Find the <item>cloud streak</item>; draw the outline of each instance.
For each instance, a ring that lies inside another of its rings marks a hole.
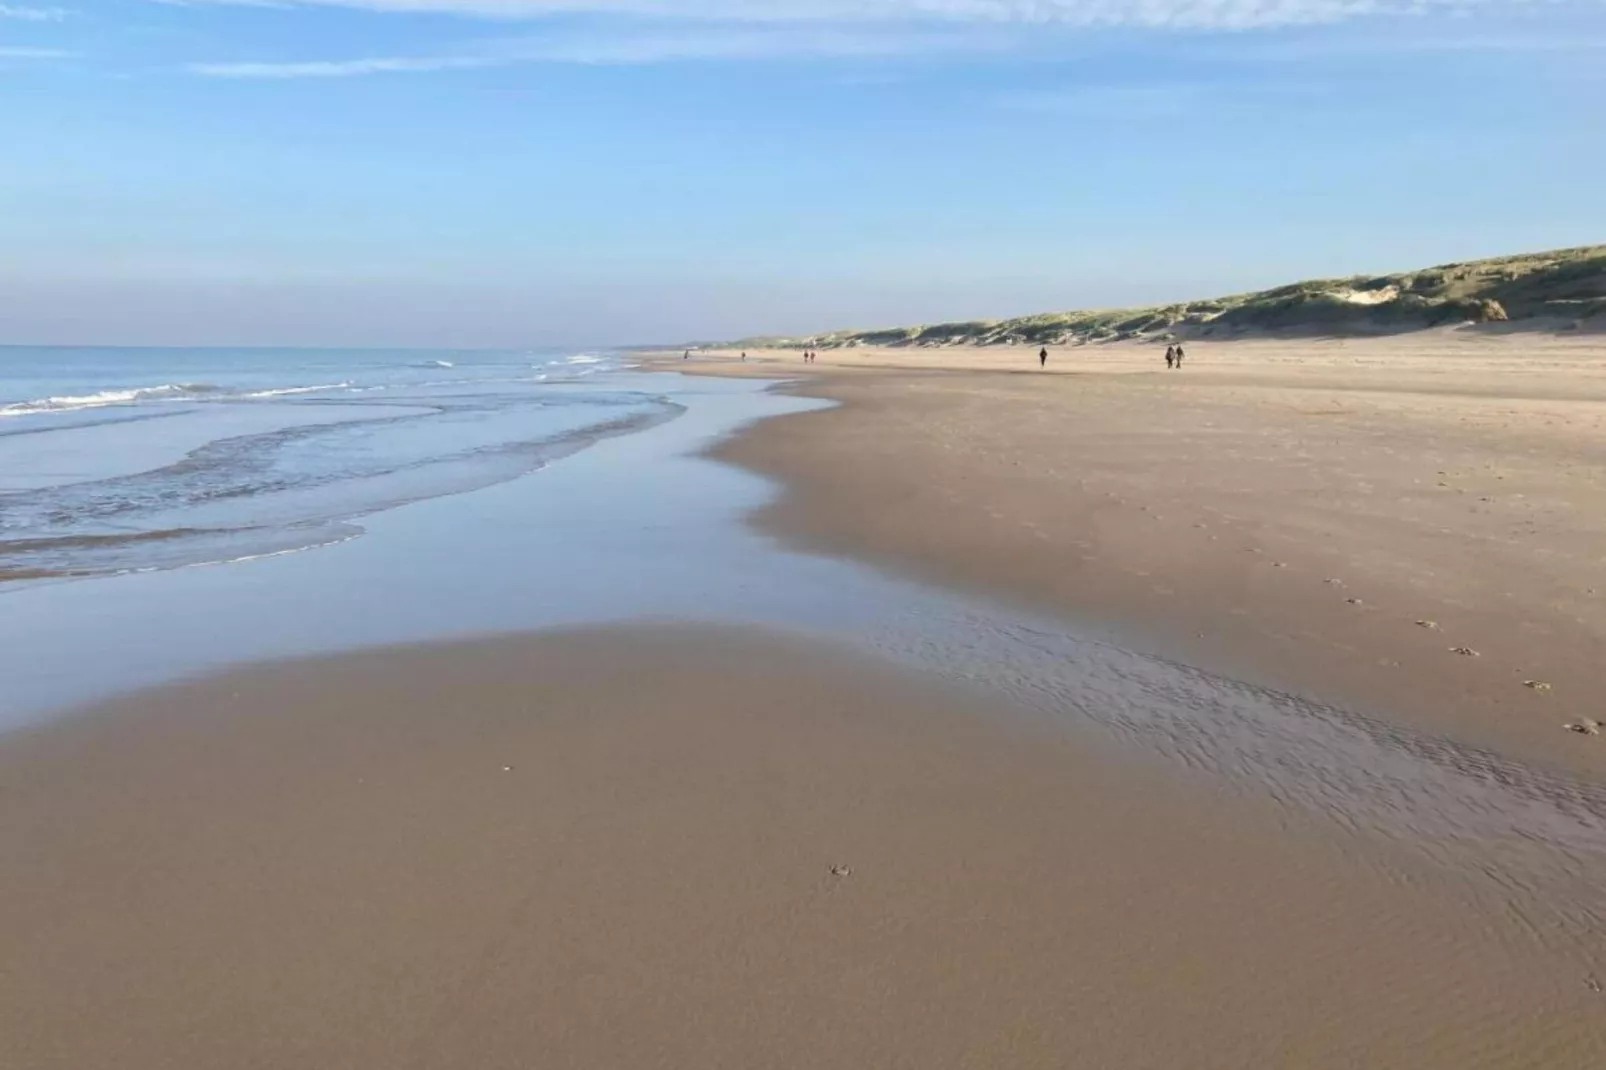
[[[607,66],[653,65],[700,61],[757,61],[775,58],[834,59],[870,58],[962,52],[970,54],[1004,47],[1005,39],[986,32],[931,29],[899,31],[800,26],[780,27],[730,25],[673,27],[603,33],[568,33],[480,42],[458,51],[435,55],[278,62],[216,62],[191,64],[187,72],[206,77],[241,79],[312,79],[472,70],[535,64],[561,64]]]
[[[70,13],[64,8],[19,6],[0,3],[0,19],[6,19],[25,22],[52,23],[64,21]]]
[[[191,73],[207,77],[234,79],[283,80],[298,79],[331,79],[383,74],[421,73],[482,68],[501,65],[505,62],[487,57],[453,56],[401,57],[367,58],[327,61],[202,63],[190,65],[187,70]]]
[[[414,54],[195,63],[184,68],[191,74],[215,78],[272,80],[321,79],[476,70],[534,64],[642,65],[700,61],[753,61],[772,58],[817,59],[1029,53],[1055,41],[1062,50],[1078,30],[1229,31],[1336,24],[1366,17],[1451,15],[1519,8],[1541,12],[1591,0],[769,0],[761,5],[751,0],[278,0],[293,6],[336,6],[399,13],[443,13],[535,21],[541,32]],[[1073,111],[1098,103],[1025,98],[1008,106],[1024,110]],[[1370,40],[1367,48],[1390,48],[1406,42]],[[257,3],[261,0],[188,0],[201,3]],[[555,18],[564,13],[592,16],[581,20]]]
[[[522,19],[568,14],[641,16],[661,19],[746,22],[890,22],[933,21],[1188,29],[1243,29],[1335,23],[1382,15],[1420,15],[1553,6],[1556,0],[763,0],[451,0],[286,0],[306,6],[336,6],[395,12],[455,14],[485,18]],[[219,4],[237,0],[208,0]]]

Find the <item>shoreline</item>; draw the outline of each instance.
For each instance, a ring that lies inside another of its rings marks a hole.
[[[1550,940],[1465,884],[1403,863],[1384,847],[1332,837],[1275,808],[1125,761],[1075,733],[1049,729],[981,692],[939,684],[840,648],[763,630],[662,624],[391,648],[259,666],[135,695],[11,738],[0,751],[8,819],[0,825],[0,1061],[23,1070],[65,1065],[196,1066],[577,1066],[1062,1066],[1067,1050],[1101,1066],[1503,1067],[1590,1064],[1606,1054],[1589,947]]]
[[[1035,360],[1035,351],[831,351],[807,367],[792,353],[703,354],[703,361],[659,360],[652,366],[701,374],[774,377],[786,365],[790,393],[835,401],[836,408],[769,419],[712,448],[710,455],[778,481],[785,493],[749,520],[786,546],[869,561],[900,575],[1075,622],[1131,646],[1592,778],[1606,771],[1606,750],[1561,726],[1592,715],[1594,669],[1606,645],[1606,568],[1590,549],[1606,536],[1606,342],[1565,338],[1525,360],[1527,339],[1461,339],[1447,332],[1411,339],[1193,347],[1193,363],[1180,374],[1149,369],[1150,347],[1118,346],[1051,356],[1051,375],[997,365]]]

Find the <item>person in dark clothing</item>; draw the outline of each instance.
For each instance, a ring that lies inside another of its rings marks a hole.
[[[1040,367],[1046,368],[1046,363],[1048,355],[1046,347],[1041,349],[1039,355],[1040,363]]]
[[[1182,345],[1178,344],[1175,349],[1175,366],[1179,369],[1182,367],[1184,358],[1184,350]]]
[[[1175,362],[1175,346],[1168,346],[1165,355],[1165,361],[1168,369],[1174,368]]]

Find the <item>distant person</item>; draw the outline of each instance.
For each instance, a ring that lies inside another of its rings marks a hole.
[[[1048,352],[1045,346],[1040,351],[1039,355],[1040,363],[1040,368],[1046,368],[1046,363],[1048,356]]]
[[[747,352],[743,351],[740,356],[741,361],[744,362],[747,360]]]
[[[683,360],[689,360],[690,352],[688,348],[683,355]]]
[[[1165,361],[1168,369],[1174,368],[1175,364],[1175,346],[1168,346],[1165,355]]]
[[[1183,346],[1179,343],[1175,348],[1175,367],[1179,369],[1182,367],[1185,356]]]

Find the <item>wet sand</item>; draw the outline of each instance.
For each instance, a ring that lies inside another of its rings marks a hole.
[[[0,757],[0,1066],[43,1067],[861,1067],[1587,1067],[1606,1059],[1606,1022],[1588,947],[1551,945],[1502,903],[1361,838],[1338,838],[1206,780],[1125,759],[1065,728],[1018,716],[989,695],[949,689],[827,647],[746,629],[642,627],[403,648],[259,668],[143,694],[5,738]]]
[[[787,495],[757,519],[765,528],[807,548],[862,557],[921,578],[1070,617],[1136,646],[1588,777],[1606,771],[1606,742],[1565,731],[1563,724],[1601,717],[1595,686],[1606,641],[1606,338],[1438,331],[1377,340],[1192,343],[1184,370],[1165,371],[1162,346],[1119,345],[1052,351],[1047,374],[1039,372],[1035,348],[828,351],[806,369],[795,352],[752,352],[745,366],[726,354],[706,354],[696,367],[721,374],[805,376],[797,391],[844,402],[841,408],[768,421],[719,449],[716,455],[783,480]]]

